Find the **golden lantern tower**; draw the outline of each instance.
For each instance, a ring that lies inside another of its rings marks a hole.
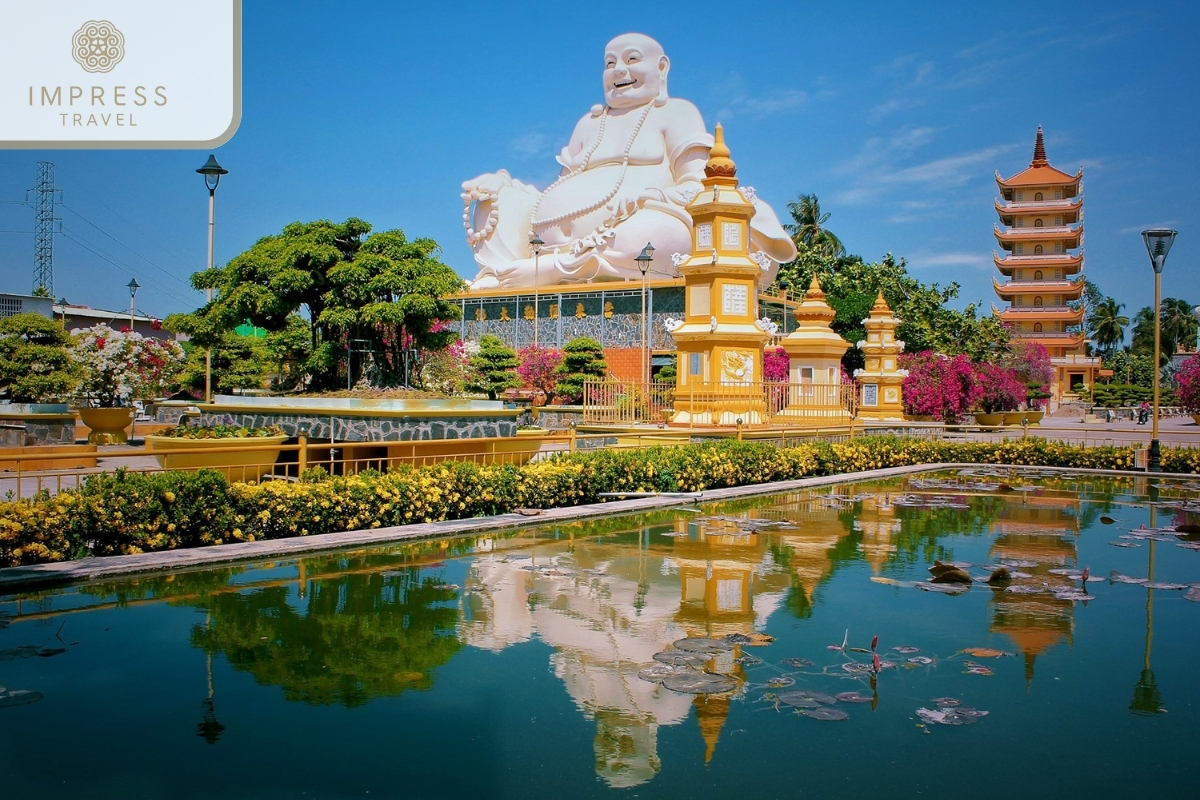
[[[1078,384],[1092,385],[1100,364],[1099,359],[1087,356],[1083,308],[1072,308],[1068,303],[1078,300],[1084,291],[1082,245],[1083,241],[1082,168],[1073,176],[1051,166],[1046,155],[1042,127],[1037,128],[1033,158],[1028,168],[1007,179],[997,173],[996,180],[1003,199],[994,202],[1002,227],[996,226],[993,232],[1005,255],[993,255],[996,266],[1008,280],[1002,284],[993,277],[993,285],[999,299],[1010,304],[1005,310],[993,308],[995,314],[1010,327],[1013,342],[1037,342],[1046,348],[1057,373],[1050,392],[1057,400]]]
[[[725,143],[722,125],[715,126],[715,142],[705,169],[704,187],[686,207],[693,221],[692,254],[677,267],[685,282],[685,318],[671,330],[677,346],[677,384],[672,425],[710,425],[759,424],[764,422],[763,349],[770,336],[757,314],[758,283],[767,262],[765,256],[749,253],[749,223],[756,211],[737,186],[736,166]]]
[[[789,381],[785,406],[777,415],[789,424],[815,426],[842,425],[851,422],[852,416],[847,408],[841,378],[841,358],[851,345],[829,327],[837,314],[825,301],[825,295],[814,275],[803,302],[794,309],[797,328],[779,343],[789,356]]]
[[[897,340],[895,334],[900,322],[895,316],[880,291],[867,319],[863,321],[867,339],[857,344],[865,358],[865,368],[856,371],[855,378],[859,388],[858,418],[874,420],[903,420],[902,385],[908,373],[898,367],[898,359],[904,348],[904,342]]]

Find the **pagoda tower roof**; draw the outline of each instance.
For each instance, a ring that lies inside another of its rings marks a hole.
[[[1006,179],[996,173],[996,181],[1003,188],[1033,187],[1042,186],[1052,187],[1057,186],[1068,186],[1078,183],[1082,178],[1082,167],[1075,175],[1071,175],[1050,165],[1046,156],[1042,128],[1039,124],[1036,136],[1033,159],[1028,168]]]

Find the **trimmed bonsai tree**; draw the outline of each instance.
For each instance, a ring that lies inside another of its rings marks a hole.
[[[563,349],[563,363],[557,368],[558,380],[556,388],[558,396],[572,403],[577,403],[582,400],[585,381],[592,379],[604,379],[609,373],[601,344],[590,338],[582,337],[571,341]]]
[[[65,400],[73,391],[77,383],[76,370],[69,351],[70,337],[60,322],[32,313],[23,313],[0,319],[0,387],[7,387],[11,401],[21,403],[34,403]]]
[[[496,336],[488,334],[480,337],[478,353],[470,357],[469,364],[473,373],[465,384],[468,391],[485,393],[490,400],[496,400],[501,393],[507,389],[521,386],[521,379],[516,375],[517,361],[516,353],[508,347]]]

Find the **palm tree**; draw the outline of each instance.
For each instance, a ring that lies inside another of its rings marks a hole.
[[[822,214],[817,196],[813,194],[801,194],[796,201],[788,204],[788,209],[795,223],[784,226],[798,243],[802,243],[828,258],[837,258],[846,255],[845,247],[837,236],[824,227],[831,213]]]
[[[1111,354],[1115,349],[1123,343],[1126,328],[1129,324],[1129,318],[1119,313],[1125,304],[1116,302],[1114,298],[1108,297],[1093,307],[1092,312],[1087,321],[1088,329],[1101,349]]]
[[[1188,301],[1177,298],[1167,298],[1163,300],[1160,312],[1163,342],[1171,341],[1176,345],[1166,352],[1168,356],[1173,355],[1176,349],[1196,350],[1198,334],[1200,330],[1200,323]]]
[[[1131,343],[1131,351],[1136,354],[1143,355],[1149,355],[1153,353],[1154,343],[1154,327],[1155,321],[1153,308],[1148,306],[1140,309],[1133,319],[1133,333]]]

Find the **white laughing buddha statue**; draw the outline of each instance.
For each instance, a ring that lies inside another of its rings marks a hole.
[[[646,35],[631,33],[616,37],[605,47],[603,81],[605,104],[596,106],[577,123],[569,142],[556,159],[563,166],[559,177],[544,192],[511,177],[506,170],[485,174],[463,184],[464,220],[468,240],[480,268],[472,289],[527,288],[535,285],[535,260],[530,243],[534,233],[544,242],[536,267],[536,283],[540,286],[642,278],[635,259],[647,242],[652,242],[660,256],[691,252],[691,220],[684,207],[700,189],[705,167],[713,141],[697,108],[688,101],[667,96],[667,79],[670,63],[660,44]],[[747,186],[741,189],[756,211],[751,223],[751,252],[760,251],[775,264],[794,259],[795,246],[770,207],[758,200]],[[651,274],[662,279],[675,273],[671,258],[659,257],[652,263]],[[763,273],[764,283],[774,278],[774,265]]]

